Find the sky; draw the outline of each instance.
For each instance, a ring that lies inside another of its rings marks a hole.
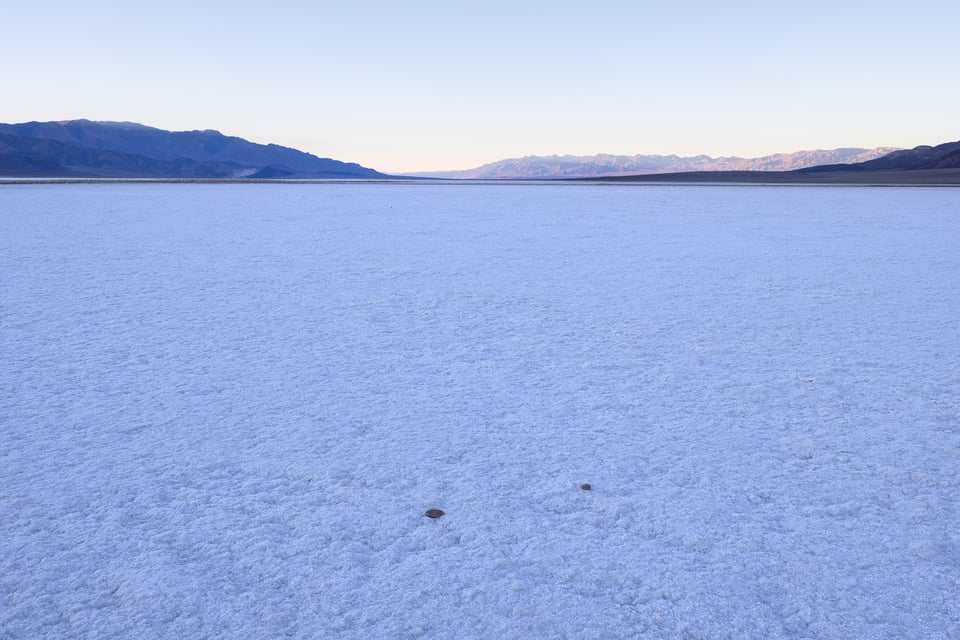
[[[752,157],[806,149],[848,147],[909,147],[960,140],[960,84],[956,80],[960,57],[955,30],[960,21],[960,1],[934,1],[682,2],[577,1],[452,3],[429,0],[345,2],[180,1],[134,3],[109,0],[12,2],[2,10],[0,123],[78,119],[131,121],[171,130],[213,129],[261,143],[275,143],[393,173],[469,168],[501,159],[529,155],[662,154]]]

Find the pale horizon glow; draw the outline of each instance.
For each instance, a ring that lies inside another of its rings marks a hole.
[[[942,1],[849,3],[816,2],[785,6],[756,2],[691,2],[671,7],[642,3],[603,1],[586,6],[575,2],[484,3],[480,8],[427,2],[406,6],[380,1],[340,7],[293,1],[278,10],[262,3],[210,1],[199,5],[176,0],[154,7],[98,0],[82,4],[42,1],[5,8],[6,31],[0,52],[10,63],[0,71],[5,93],[0,122],[80,119],[132,121],[170,130],[213,129],[260,143],[275,143],[393,173],[472,168],[493,161],[530,155],[661,154],[753,157],[801,150],[846,147],[909,147],[960,140],[955,111],[960,92],[955,81],[954,26],[960,22],[960,3]]]

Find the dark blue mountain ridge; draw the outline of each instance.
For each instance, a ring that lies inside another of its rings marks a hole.
[[[954,169],[960,167],[960,141],[955,141],[934,146],[923,145],[910,149],[897,150],[875,159],[858,163],[821,165],[797,170],[798,173],[856,172],[875,171],[909,171],[947,169]]]
[[[211,161],[199,162],[186,158],[160,159],[139,155],[122,153],[105,149],[95,149],[49,140],[0,134],[0,175],[9,176],[54,177],[167,178],[222,179],[257,171],[237,164]]]
[[[96,122],[88,119],[56,122],[30,122],[18,124],[0,124],[0,171],[17,175],[131,177],[206,178],[333,178],[383,179],[392,177],[360,165],[317,156],[294,149],[274,144],[259,144],[212,130],[169,131],[130,122]]]

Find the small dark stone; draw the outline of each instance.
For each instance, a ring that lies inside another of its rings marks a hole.
[[[438,518],[444,515],[444,511],[437,509],[430,509],[425,512],[426,516],[430,518]]]
[[[589,491],[592,490],[592,485],[588,483],[580,484],[580,488],[585,491]]]

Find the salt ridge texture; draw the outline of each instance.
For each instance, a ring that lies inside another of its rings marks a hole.
[[[960,638],[960,215],[956,189],[405,185],[45,185],[0,187],[0,638],[406,638]],[[429,507],[446,511],[439,520],[423,517]]]

